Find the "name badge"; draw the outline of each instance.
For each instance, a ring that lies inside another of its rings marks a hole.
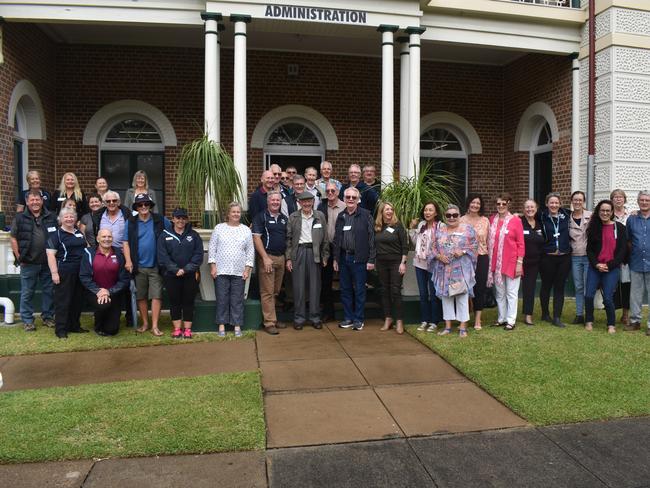
[[[352,226],[351,225],[347,225],[343,227],[343,231],[347,231],[351,230]]]
[[[561,235],[560,234],[559,232],[552,235],[555,236],[553,237],[557,238]]]
[[[56,227],[48,227],[47,230],[49,232],[54,232],[56,231]]]
[[[322,228],[322,224],[318,223],[314,224],[313,228],[315,229],[319,229]]]
[[[270,224],[274,224],[277,223],[273,220],[269,220],[268,224],[269,223]]]
[[[504,234],[509,234],[509,230],[507,228],[504,232]]]
[[[173,237],[166,237],[165,240],[170,241],[168,240],[173,240]]]
[[[525,235],[529,235],[530,233],[530,231],[528,230],[524,230],[523,233]]]
[[[392,233],[396,230],[394,228],[390,227],[386,227],[386,229],[385,230],[390,233]]]
[[[134,210],[133,209],[132,214],[133,216],[137,216],[138,214],[138,212]]]
[[[78,233],[73,235],[76,237],[79,238],[84,238],[84,236],[82,234]]]
[[[66,200],[66,197],[64,196],[62,197],[60,197],[56,200],[59,201],[61,202]]]

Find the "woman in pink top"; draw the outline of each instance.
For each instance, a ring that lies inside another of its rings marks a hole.
[[[474,313],[474,329],[479,331],[482,327],[481,320],[482,311],[484,307],[487,290],[487,284],[488,266],[489,262],[487,242],[490,224],[489,220],[484,215],[484,204],[482,196],[478,194],[469,194],[466,201],[467,213],[460,218],[460,223],[472,226],[475,232],[478,245],[478,253],[475,272],[476,282],[474,289],[474,296],[472,300]]]
[[[587,229],[587,245],[586,250],[590,265],[587,271],[587,277],[585,289],[585,304],[586,320],[585,329],[590,332],[593,328],[594,314],[594,296],[598,288],[602,288],[603,301],[606,311],[608,332],[611,334],[616,332],[615,325],[616,321],[614,299],[614,293],[619,280],[621,265],[625,257],[627,249],[626,227],[620,222],[614,220],[614,203],[610,200],[601,200],[593,211],[594,216],[591,220]]]
[[[509,211],[509,207],[512,197],[507,193],[502,193],[497,197],[496,202],[497,213],[490,218],[490,226],[488,240],[489,270],[487,286],[494,285],[498,311],[498,320],[495,325],[503,325],[506,330],[514,330],[516,321],[520,280],[523,273],[523,260],[525,253],[525,248],[523,230],[521,219],[514,217]]]

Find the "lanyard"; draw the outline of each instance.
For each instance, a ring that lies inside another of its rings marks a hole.
[[[556,250],[560,251],[559,250],[559,238],[560,234],[559,230],[560,218],[560,214],[558,214],[557,219],[557,225],[553,217],[549,213],[549,217],[551,221],[554,228],[554,234],[556,246]]]

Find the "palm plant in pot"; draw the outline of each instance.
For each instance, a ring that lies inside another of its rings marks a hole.
[[[242,183],[231,156],[222,145],[211,140],[205,135],[185,145],[182,149],[179,159],[179,166],[176,184],[176,192],[179,199],[180,205],[192,210],[199,210],[203,216],[203,227],[210,228],[220,222],[229,204],[233,201],[242,201],[243,195]]]
[[[412,177],[405,177],[390,183],[382,190],[381,200],[391,203],[398,218],[407,229],[420,220],[420,213],[425,203],[434,202],[438,204],[439,208],[445,209],[449,203],[457,201],[460,197],[454,189],[458,182],[457,178],[452,174],[448,172],[434,169],[433,162],[427,161],[421,165],[419,173]],[[409,265],[403,283],[403,295],[410,296],[419,295],[413,267]],[[409,262],[413,254],[412,249],[409,255]]]

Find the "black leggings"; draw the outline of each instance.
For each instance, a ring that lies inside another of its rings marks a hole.
[[[165,286],[167,290],[170,302],[170,313],[172,321],[182,320],[186,322],[192,322],[194,311],[194,303],[198,288],[198,282],[196,281],[195,272],[185,274],[181,277],[166,275],[163,278]]]
[[[537,278],[539,269],[539,259],[535,259],[531,261],[524,258],[523,267],[522,287],[523,303],[523,315],[532,315],[533,313]]]
[[[473,308],[475,312],[483,310],[485,304],[485,300],[487,288],[487,282],[489,266],[489,255],[478,255],[475,273],[476,282],[473,288],[474,297],[473,300]]]
[[[381,294],[383,313],[385,318],[392,317],[392,309],[394,306],[395,312],[395,317],[398,321],[403,319],[401,294],[403,276],[399,272],[399,268],[402,258],[400,255],[395,255],[389,254],[387,255],[379,255],[376,259],[376,267],[378,276],[381,283]]]
[[[571,254],[557,255],[543,254],[540,261],[539,269],[541,277],[540,302],[541,306],[542,316],[549,316],[549,310],[550,291],[553,289],[553,318],[560,318],[562,313],[564,298],[565,285],[571,270]]]

